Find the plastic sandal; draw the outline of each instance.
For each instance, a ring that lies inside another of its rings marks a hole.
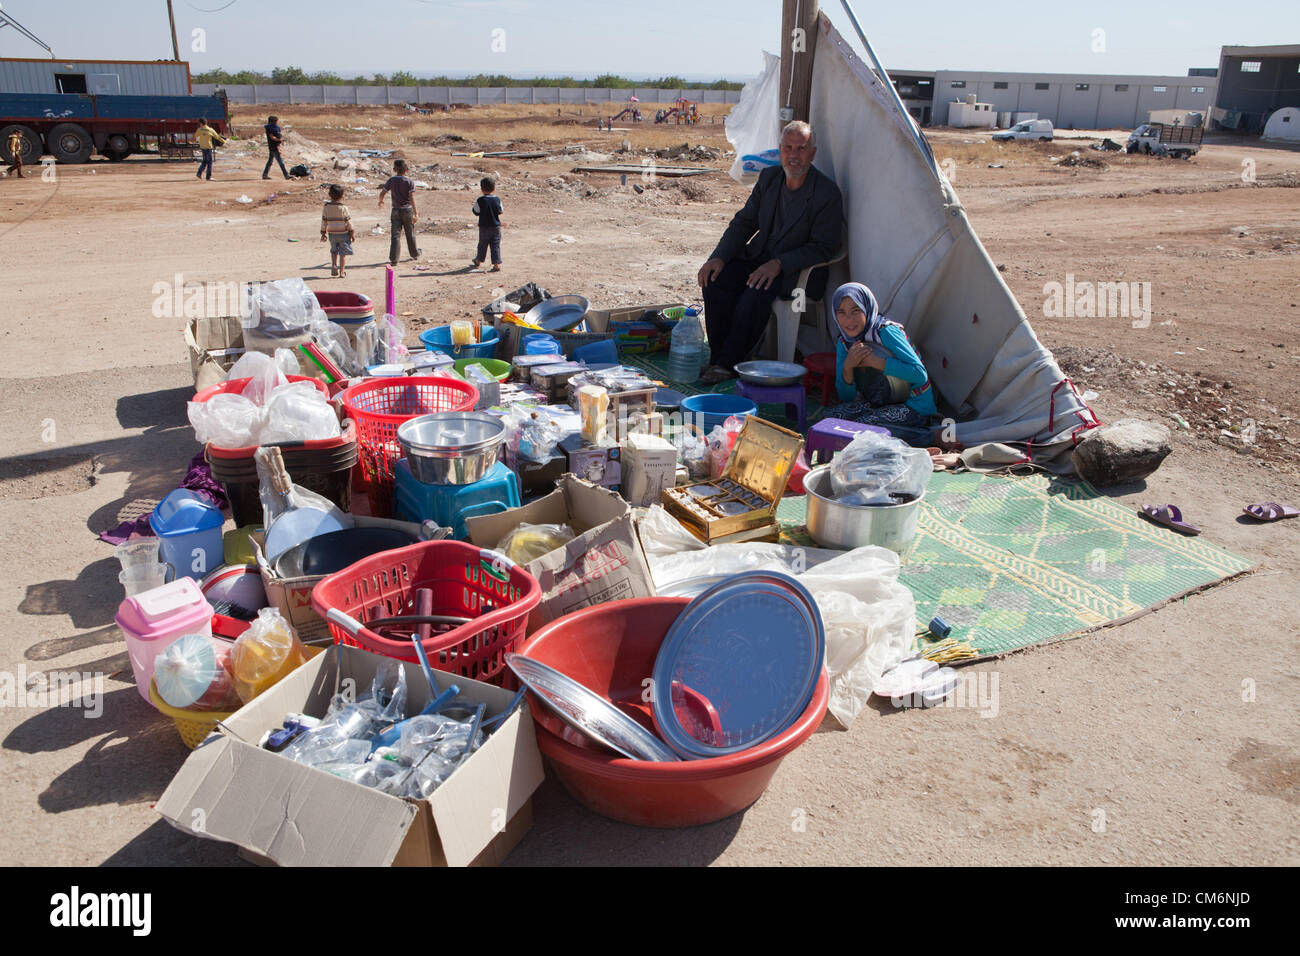
[[[1245,514],[1262,522],[1271,522],[1288,518],[1300,517],[1300,509],[1275,502],[1264,502],[1246,506],[1243,510]]]
[[[1139,513],[1154,523],[1170,528],[1186,535],[1192,536],[1201,534],[1201,529],[1184,522],[1182,512],[1176,505],[1167,504],[1159,506],[1144,505],[1140,507]]]

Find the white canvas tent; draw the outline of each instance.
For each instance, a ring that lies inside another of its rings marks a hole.
[[[1274,112],[1267,120],[1261,138],[1266,141],[1271,141],[1294,144],[1300,143],[1300,110],[1295,107],[1284,107]]]
[[[1051,354],[1038,341],[1023,312],[974,233],[959,200],[916,133],[911,117],[899,110],[880,78],[856,55],[823,14],[814,60],[810,116],[817,138],[816,166],[836,181],[844,197],[848,258],[832,269],[830,289],[843,281],[860,281],[873,288],[884,314],[904,325],[918,349],[945,407],[956,413],[956,440],[969,448],[990,443],[1030,443],[1023,456],[1054,471],[1069,471],[1072,436],[1096,420],[1066,380]],[[812,342],[800,339],[804,352],[834,349],[828,328],[820,328]]]

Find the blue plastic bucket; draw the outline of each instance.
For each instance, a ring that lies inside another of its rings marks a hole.
[[[681,402],[681,410],[698,424],[707,434],[715,427],[723,424],[728,417],[734,416],[742,418],[757,413],[757,404],[743,396],[720,394],[702,394],[686,397]]]
[[[523,337],[523,354],[529,355],[560,354],[561,350],[559,344],[555,338],[543,333],[533,333]]]
[[[478,343],[456,347],[452,345],[450,326],[443,326],[420,332],[419,339],[427,349],[439,351],[457,358],[493,358],[500,336],[495,329],[485,327],[482,331],[482,340]]]
[[[224,520],[223,512],[207,499],[187,489],[176,489],[165,497],[150,515],[149,523],[160,542],[160,561],[170,566],[175,577],[188,577],[200,579],[224,563],[224,548],[221,530]]]

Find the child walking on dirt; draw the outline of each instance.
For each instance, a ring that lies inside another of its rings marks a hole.
[[[7,150],[11,158],[7,172],[16,171],[18,178],[24,178],[23,169],[24,138],[21,132],[14,130],[7,139]]]
[[[344,196],[344,187],[334,184],[329,187],[329,199],[324,205],[322,213],[321,242],[329,240],[332,277],[345,277],[345,261],[347,256],[354,254],[352,242],[356,239],[348,208],[341,201]]]
[[[226,140],[210,126],[206,118],[201,118],[200,125],[195,134],[197,144],[201,151],[202,157],[196,177],[201,179],[206,169],[206,179],[210,181],[212,177],[213,165],[216,146],[225,146]]]
[[[501,215],[503,210],[501,199],[494,194],[496,182],[490,177],[484,177],[480,183],[482,194],[473,204],[472,211],[478,219],[479,235],[476,256],[471,266],[476,269],[487,259],[489,247],[493,265],[490,271],[499,272],[502,264],[501,245]]]
[[[415,187],[413,182],[406,174],[408,166],[406,160],[398,158],[393,163],[394,174],[381,186],[378,205],[382,208],[386,194],[392,192],[392,203],[389,263],[392,267],[397,268],[400,250],[401,236],[404,231],[411,259],[419,259],[421,252],[416,243],[415,228],[418,218],[414,196]]]

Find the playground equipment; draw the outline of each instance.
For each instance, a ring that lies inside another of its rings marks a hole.
[[[697,125],[701,119],[698,110],[698,103],[685,98],[679,98],[674,102],[674,106],[670,109],[657,111],[655,120],[656,124],[666,123],[669,119],[673,119],[676,124]]]

